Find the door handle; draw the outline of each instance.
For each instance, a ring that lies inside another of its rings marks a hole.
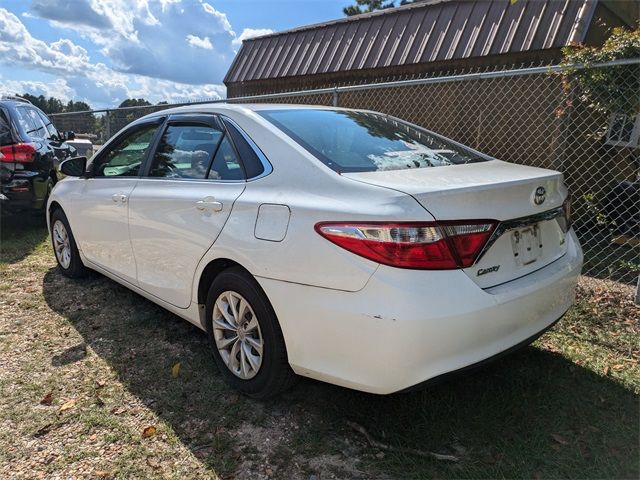
[[[220,202],[215,200],[211,197],[207,197],[207,198],[200,200],[195,203],[197,209],[201,211],[209,211],[220,212],[223,208],[223,204]]]
[[[111,198],[112,198],[113,202],[120,203],[126,203],[127,201],[127,196],[122,194],[113,194]]]

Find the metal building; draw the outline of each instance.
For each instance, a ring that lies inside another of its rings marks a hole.
[[[624,25],[632,27],[638,20],[639,2],[608,0],[519,0],[513,4],[510,0],[427,0],[421,2],[294,29],[244,41],[224,80],[230,97],[332,86],[336,84],[368,82],[383,78],[399,78],[444,70],[448,71],[486,66],[508,66],[522,64],[558,62],[561,55],[560,49],[568,45],[582,43],[598,45],[603,42],[611,28]]]

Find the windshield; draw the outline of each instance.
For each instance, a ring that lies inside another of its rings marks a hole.
[[[462,164],[488,160],[477,154],[443,138],[413,125],[376,113],[342,110],[298,109],[260,111],[258,113],[276,126],[324,163],[337,172],[364,172],[384,170],[397,170]]]

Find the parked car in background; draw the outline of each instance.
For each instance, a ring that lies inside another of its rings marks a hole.
[[[0,96],[0,177],[1,183],[0,200],[2,210],[35,210],[44,209],[49,195],[58,178],[57,170],[61,161],[76,155],[76,149],[64,141],[71,135],[60,133],[42,111],[23,98],[14,96]]]
[[[93,155],[93,145],[91,141],[87,138],[81,138],[80,139],[81,135],[75,135],[75,138],[67,140],[65,143],[71,147],[75,148],[78,156],[83,156],[89,158]]]
[[[324,107],[212,104],[164,110],[135,121],[109,140],[90,162],[80,158],[65,161],[60,168],[68,177],[55,186],[48,205],[48,220],[56,258],[63,275],[79,277],[89,269],[97,270],[207,331],[216,363],[226,381],[245,394],[263,398],[281,392],[299,375],[381,395],[412,388],[528,344],[553,325],[572,305],[583,254],[571,226],[568,191],[559,172],[502,162],[425,129],[380,113]]]

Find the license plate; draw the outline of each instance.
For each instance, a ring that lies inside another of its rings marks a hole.
[[[531,264],[538,260],[542,253],[542,247],[540,235],[540,230],[537,224],[516,230],[511,233],[511,239],[514,257],[518,265],[523,266]]]

